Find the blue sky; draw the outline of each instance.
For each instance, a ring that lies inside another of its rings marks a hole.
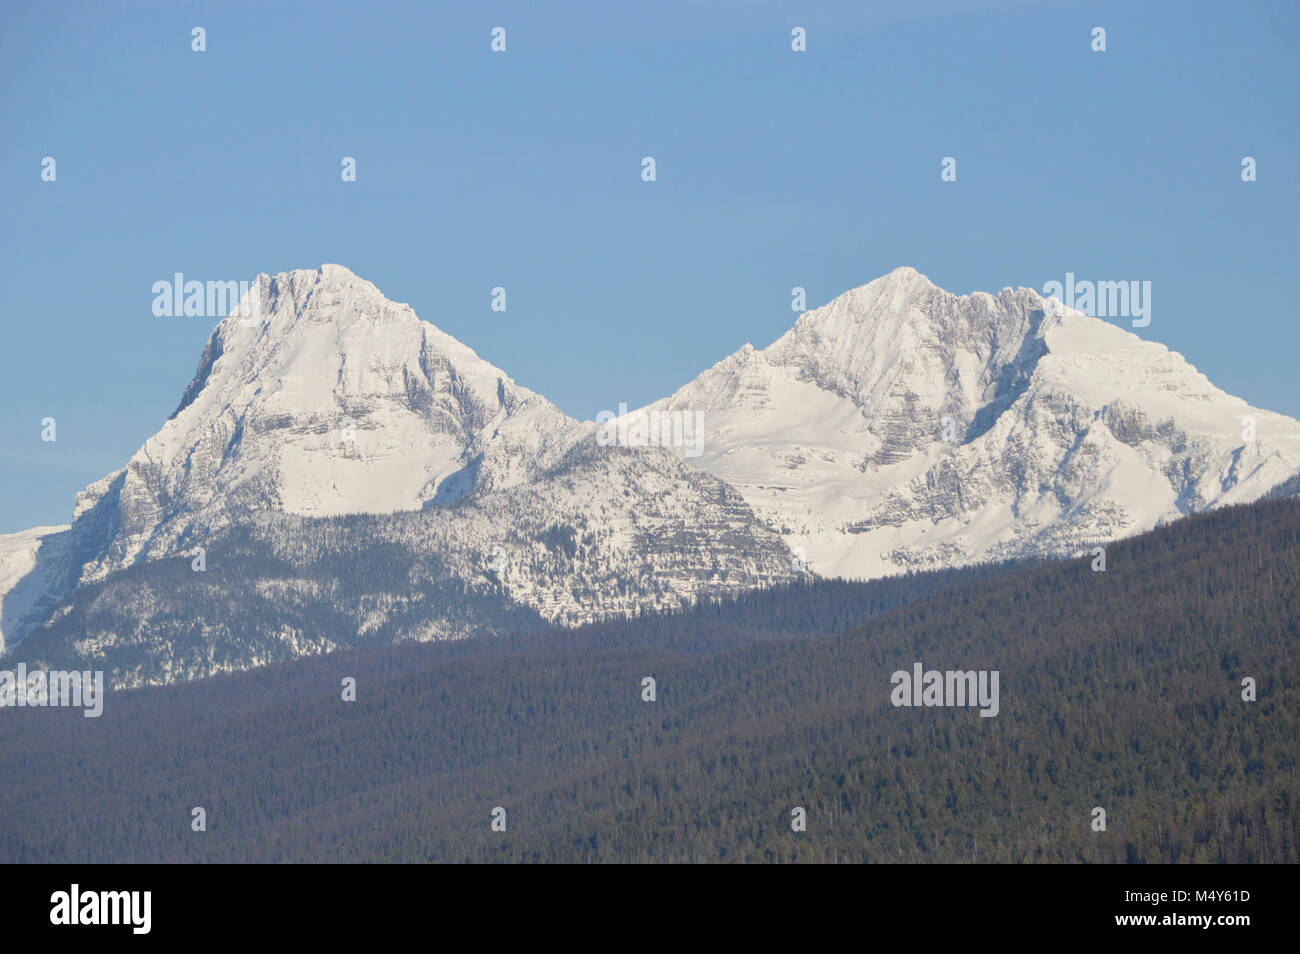
[[[1217,384],[1255,404],[1300,417],[1297,316],[1281,286],[1295,275],[1300,199],[1296,100],[1300,5],[1292,3],[769,2],[304,4],[256,3],[60,4],[6,1],[0,8],[0,277],[0,532],[68,521],[75,491],[124,463],[176,406],[214,320],[154,317],[152,285],[173,275],[228,281],[328,262],[341,262],[578,418],[663,396],[747,342],[764,347],[791,325],[790,288],[805,286],[810,308],[905,263],[957,293],[1080,278],[1152,281],[1152,323],[1138,332],[1181,352]],[[940,182],[941,157],[957,158],[958,182]],[[1257,158],[1258,182],[1241,182],[1241,157]],[[489,50],[492,27],[507,28],[507,52]],[[340,180],[341,157],[357,158],[357,182]],[[792,27],[807,29],[807,53],[790,51]],[[491,288],[507,288],[508,311],[490,310]],[[1107,52],[1090,50],[1092,27],[1107,29]],[[58,441],[41,442],[41,420],[56,417]],[[656,158],[657,182],[641,181],[641,158]],[[191,51],[193,26],[207,30],[207,52]],[[44,156],[56,158],[57,181],[41,181]]]

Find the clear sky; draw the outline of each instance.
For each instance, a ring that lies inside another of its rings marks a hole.
[[[214,319],[154,317],[152,285],[178,272],[202,280],[236,280],[329,262],[342,263],[578,418],[662,397],[747,342],[764,347],[792,325],[791,287],[806,287],[809,309],[905,263],[956,293],[1079,278],[1152,282],[1152,323],[1138,332],[1182,353],[1219,386],[1256,404],[1300,418],[1298,314],[1280,285],[1296,278],[1300,205],[1297,109],[1300,3],[1064,3],[891,0],[799,4],[735,0],[563,3],[237,3],[82,4],[2,0],[0,21],[0,533],[69,520],[75,491],[122,464],[177,406]],[[940,182],[942,157],[957,158],[957,182]],[[1241,181],[1241,157],[1256,157],[1258,182]],[[41,418],[57,418],[57,442],[41,442]],[[507,288],[507,312],[490,310],[492,287]],[[641,181],[641,157],[656,158],[657,182]],[[357,159],[357,182],[341,181],[342,157]],[[489,49],[494,26],[506,28],[506,52]],[[807,52],[791,51],[793,27],[807,30]],[[193,27],[206,29],[206,53],[191,51]],[[1106,28],[1106,53],[1091,50],[1093,27]],[[41,181],[45,156],[56,159],[56,181]]]

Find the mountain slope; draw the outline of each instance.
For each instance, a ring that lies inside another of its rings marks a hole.
[[[1216,388],[1178,354],[1095,318],[1065,309],[1050,315],[1047,301],[1029,288],[956,297],[910,268],[901,268],[800,317],[793,328],[765,350],[746,346],[670,396],[636,413],[701,412],[706,432],[703,454],[690,461],[735,486],[765,521],[820,574],[869,578],[910,568],[947,566],[1013,556],[1075,552],[1084,545],[1130,535],[1183,515],[1255,498],[1300,469],[1300,422],[1250,406]],[[1254,420],[1255,438],[1243,439],[1247,418]]]
[[[6,634],[20,634],[39,622],[62,594],[72,587],[71,539],[68,526],[55,527],[39,527],[17,533],[0,535],[0,655],[6,650]]]
[[[681,609],[701,598],[719,598],[794,578],[787,551],[776,536],[762,529],[737,493],[714,477],[689,469],[666,454],[582,445],[533,483],[466,498],[454,507],[380,515],[305,517],[266,510],[231,524],[208,539],[202,572],[186,556],[138,562],[78,588],[6,656],[6,665],[42,669],[99,669],[113,688],[187,681],[349,647],[536,631],[552,623],[570,625],[647,611]]]
[[[1114,546],[1110,571],[1093,573],[1086,558],[990,572],[983,568],[944,572],[946,586],[889,599],[913,580],[818,581],[662,616],[509,638],[349,651],[193,684],[110,694],[98,720],[60,709],[17,709],[0,720],[0,860],[48,862],[668,861],[1295,862],[1300,859],[1296,738],[1300,728],[1300,501],[1283,499],[1198,515]],[[1001,672],[999,715],[983,719],[971,708],[894,708],[890,675],[919,661],[935,669],[992,669]],[[210,828],[197,837],[186,824],[192,805],[205,806]],[[494,805],[508,810],[508,832],[489,830]],[[791,831],[792,807],[807,809],[807,831]],[[356,702],[341,701],[341,679],[356,678]],[[640,699],[644,676],[658,680],[654,703]],[[1092,831],[1094,805],[1107,811],[1107,830]],[[1257,680],[1257,701],[1242,700],[1242,679]]]
[[[507,375],[340,265],[259,277],[239,309],[214,328],[193,381],[172,415],[121,470],[94,484],[78,497],[73,529],[83,580],[93,580],[142,558],[160,557],[202,542],[207,535],[248,512],[267,509],[305,516],[390,512],[450,503],[471,490],[510,486],[525,480],[558,455],[563,435],[576,424],[543,398],[513,382]]]
[[[956,297],[903,267],[800,317],[792,329],[763,351],[746,346],[665,399],[614,423],[577,421],[340,265],[259,277],[239,308],[215,328],[176,410],[125,466],[79,494],[71,526],[0,537],[0,649],[10,652],[32,631],[24,657],[44,662],[93,660],[125,685],[194,677],[372,639],[433,639],[499,629],[512,619],[573,625],[765,586],[802,573],[864,578],[992,560],[1070,554],[1192,513],[1257,498],[1300,474],[1300,423],[1225,395],[1177,354],[1111,325],[1049,304],[1030,288]],[[200,546],[217,562],[176,591],[152,590],[132,617],[138,575],[118,576],[150,561],[185,561]],[[374,578],[375,597],[351,608],[310,561],[321,559],[362,579],[367,565],[396,553],[419,570]],[[262,548],[283,563],[274,573],[304,609],[297,623],[275,624],[272,590],[220,555]],[[624,423],[663,414],[704,425],[697,445]],[[329,638],[310,632],[311,601],[331,622]]]
[[[569,624],[687,603],[791,578],[796,574],[788,551],[730,487],[659,448],[602,447],[591,424],[577,422],[341,266],[259,277],[243,303],[214,330],[178,408],[121,470],[102,479],[79,495],[73,524],[56,537],[30,533],[0,540],[0,570],[10,582],[3,606],[12,657],[43,666],[95,665],[121,686],[189,679],[379,639],[435,639],[550,622]],[[371,564],[389,567],[396,552],[407,569],[370,575]],[[128,571],[157,562],[157,579]]]

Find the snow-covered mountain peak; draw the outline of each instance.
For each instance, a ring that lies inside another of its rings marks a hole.
[[[851,295],[857,293],[863,296],[904,296],[938,287],[925,275],[912,266],[902,265],[845,294]]]
[[[1032,362],[1042,343],[1026,350],[1026,341],[1035,333],[1044,316],[1044,301],[1030,289],[1005,290],[997,296],[979,293],[959,297],[940,288],[913,268],[905,267],[841,295],[824,306],[804,313],[790,330],[763,351],[768,363],[791,370],[798,378],[851,400],[871,418],[889,403],[890,396],[908,395],[927,406],[952,412],[956,417],[971,416],[997,386],[1009,364]]]
[[[87,583],[115,586],[135,564],[191,558],[201,546],[215,569],[234,540],[269,531],[283,558],[310,574],[315,553],[357,530],[359,552],[377,545],[381,563],[404,551],[417,562],[409,580],[437,578],[438,596],[404,633],[420,638],[470,633],[480,597],[531,607],[543,618],[578,622],[647,607],[680,607],[699,594],[730,592],[793,576],[790,555],[776,535],[760,525],[737,491],[656,447],[612,447],[464,345],[340,265],[258,276],[239,305],[214,328],[178,408],[122,468],[81,491],[70,528],[0,538],[0,651],[7,639],[17,642]],[[116,651],[136,639],[158,665],[115,678],[129,682],[177,677],[168,637],[138,621],[148,607],[132,607],[132,634],[113,631],[94,641],[96,652]],[[371,605],[357,610],[359,638],[389,617],[411,613],[403,596],[375,592]],[[262,650],[226,646],[241,666],[285,652],[282,633],[266,633]],[[289,654],[319,645],[318,633],[295,632]],[[321,605],[333,598],[312,584],[294,596]],[[227,566],[207,579],[232,581],[242,570]],[[362,514],[346,523],[306,519]],[[187,671],[206,673],[210,658]]]
[[[1219,390],[1179,354],[1107,321],[1057,307],[1026,286],[959,296],[939,288],[917,270],[904,266],[800,316],[792,328],[766,349],[735,353],[651,408],[702,414],[705,450],[692,462],[738,487],[755,511],[822,574],[870,577],[913,567],[943,566],[1006,555],[1052,552],[1140,531],[1188,512],[1256,498],[1300,468],[1300,422],[1256,408]]]
[[[802,572],[860,578],[1009,556],[1063,555],[1203,509],[1255,499],[1300,471],[1300,423],[1221,392],[1179,354],[1107,321],[1052,306],[1030,287],[956,296],[906,265],[808,312],[765,349],[746,344],[670,396],[619,421],[617,446],[609,446],[610,428],[579,423],[342,265],[258,276],[241,305],[214,329],[176,411],[124,466],[80,493],[72,525],[0,538],[0,641],[47,628],[79,584],[111,577],[137,562],[174,558],[210,543],[217,561],[227,543],[254,534],[291,566],[307,566],[341,537],[368,540],[356,553],[409,553],[453,598],[406,609],[400,587],[358,614],[358,635],[401,613],[418,622],[401,638],[462,633],[474,628],[454,594],[494,593],[554,620],[574,622],[639,608],[680,606],[702,594],[738,591]],[[123,584],[122,611],[90,644],[151,652],[162,668],[131,679],[175,678],[170,640],[143,622],[154,599]],[[241,666],[318,644],[300,631],[292,648],[231,651]],[[295,582],[294,599],[320,600],[314,583]],[[310,520],[343,514],[382,514],[345,521]]]
[[[539,395],[515,383],[505,373],[341,265],[258,276],[238,308],[215,327],[177,409],[122,470],[92,485],[78,498],[76,533],[93,575],[208,532],[241,513],[267,508],[305,516],[391,512],[449,503],[476,489],[513,485],[555,458],[574,422]]]
[[[326,264],[316,269],[302,269],[271,275],[259,274],[236,309],[220,321],[212,333],[219,351],[237,350],[267,353],[287,351],[309,337],[333,333],[332,347],[341,351],[366,349],[368,339],[415,339],[421,336],[427,323],[421,321],[409,305],[388,300],[374,284],[357,276],[343,266]]]

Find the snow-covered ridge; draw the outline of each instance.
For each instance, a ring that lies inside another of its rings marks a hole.
[[[372,285],[338,264],[258,277],[248,295],[259,297],[255,308],[245,303],[213,330],[193,380],[176,411],[119,472],[85,490],[76,505],[78,547],[89,559],[82,579],[94,579],[139,557],[159,556],[196,541],[225,525],[233,513],[268,508],[308,517],[417,510],[431,502],[449,503],[473,487],[508,487],[525,480],[557,455],[561,436],[576,422],[450,336],[418,318],[407,305],[390,302]],[[104,526],[90,516],[107,507],[119,518]]]
[[[510,599],[556,621],[574,622],[768,583],[801,571],[862,578],[1009,556],[1071,553],[1199,510],[1256,499],[1300,471],[1300,423],[1223,394],[1180,355],[1106,322],[1067,310],[1052,311],[1032,288],[954,296],[911,268],[900,268],[799,317],[792,328],[765,349],[747,344],[668,397],[602,425],[577,421],[341,265],[257,277],[239,308],[217,325],[174,412],[124,466],[78,494],[72,525],[0,537],[0,640],[17,637],[59,610],[73,587],[103,579],[140,561],[175,558],[262,513],[308,518],[356,514],[406,514],[390,532],[471,587],[480,586],[493,553],[513,553],[518,561],[489,577]],[[452,633],[455,605],[428,632]],[[640,429],[652,413],[678,430]]]
[[[918,567],[947,566],[1006,556],[1068,553],[1088,544],[1136,533],[1189,512],[1256,499],[1300,468],[1300,422],[1249,405],[1219,390],[1178,354],[1106,322],[1065,308],[1053,315],[1041,295],[1027,287],[956,297],[911,268],[901,268],[800,317],[792,329],[761,351],[748,345],[647,410],[702,410],[708,428],[703,455],[692,462],[737,487],[762,519],[821,574],[869,578]]]
[[[476,591],[487,578],[513,601],[536,609],[544,619],[574,623],[642,608],[681,606],[700,593],[726,593],[793,575],[787,550],[731,488],[655,448],[606,448],[591,438],[591,425],[577,422],[457,341],[340,265],[258,276],[241,305],[215,327],[176,409],[121,469],[93,483],[77,496],[72,525],[58,536],[63,561],[31,534],[0,540],[0,551],[14,554],[1,568],[9,603],[23,611],[4,615],[17,638],[32,624],[32,611],[68,597],[72,587],[101,581],[142,561],[184,559],[234,526],[270,512],[312,518],[353,514],[410,515],[389,532]],[[464,633],[455,605],[443,605],[426,630],[434,635]],[[95,652],[112,653],[120,634],[99,633]],[[488,570],[494,553],[506,554],[504,568]],[[319,645],[304,633],[303,647]]]

